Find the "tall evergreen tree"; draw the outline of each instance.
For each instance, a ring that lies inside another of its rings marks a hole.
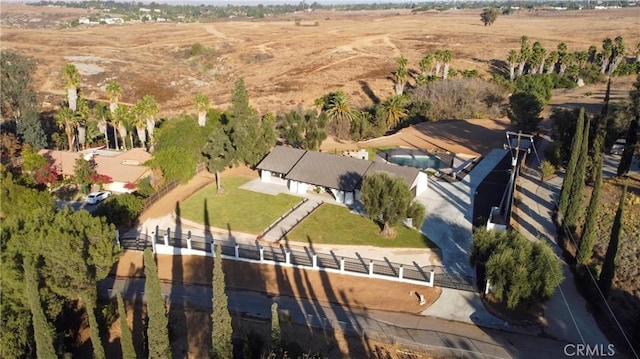
[[[24,273],[27,291],[27,297],[32,315],[32,320],[36,346],[37,357],[43,359],[53,359],[57,358],[53,344],[52,329],[45,316],[40,299],[37,274],[32,261],[30,258],[25,258],[23,263]]]
[[[95,313],[94,298],[87,298],[85,302],[85,306],[88,318],[91,334],[91,340],[93,351],[93,359],[102,359],[106,358],[105,350],[102,344],[99,332],[99,328]]]
[[[628,129],[625,146],[617,171],[617,176],[622,176],[627,175],[629,171],[632,163],[634,154],[635,154],[638,140],[638,133],[640,118],[640,114],[636,114],[634,119],[631,122]]]
[[[120,291],[117,291],[116,294],[118,309],[121,332],[120,342],[123,356],[122,355],[123,359],[136,359],[136,354],[135,349],[133,343],[132,332],[128,325],[126,312],[124,302],[121,295]]]
[[[624,212],[627,185],[625,182],[620,198],[618,209],[614,221],[610,238],[602,268],[598,284],[605,297],[609,295],[615,274],[615,264],[622,228],[622,220]]]
[[[33,79],[32,75],[35,71],[35,67],[34,62],[20,55],[10,52],[2,51],[0,54],[0,113],[1,117],[15,121],[17,135],[25,142],[29,144],[37,150],[44,148],[47,144],[47,139],[38,115],[36,95],[33,89]]]
[[[570,199],[566,214],[564,218],[565,224],[570,227],[575,228],[584,208],[583,205],[583,196],[585,181],[585,176],[588,159],[589,132],[590,128],[590,118],[586,124],[582,138],[582,142],[579,149],[580,153],[570,193]]]
[[[148,349],[150,359],[162,359],[169,358],[171,354],[168,326],[168,321],[165,304],[162,293],[156,264],[153,253],[149,247],[144,252],[145,293],[147,298],[147,314],[148,318],[147,327]]]
[[[271,307],[271,332],[270,345],[270,349],[272,353],[280,353],[282,348],[281,341],[281,331],[278,310],[278,303],[273,303]]]
[[[231,317],[228,310],[228,300],[225,287],[225,277],[222,262],[221,246],[217,245],[215,248],[215,254],[213,266],[213,274],[212,285],[213,289],[212,310],[212,342],[211,357],[215,359],[225,359],[233,357],[232,332],[232,328]]]
[[[596,233],[596,223],[598,219],[599,211],[599,200],[602,183],[602,175],[603,157],[600,156],[594,170],[595,174],[595,179],[594,188],[592,192],[583,228],[578,250],[577,261],[579,265],[585,266],[588,264],[591,257]]]
[[[639,74],[634,85],[634,89],[629,92],[630,104],[628,110],[629,115],[633,117],[633,119],[630,123],[626,138],[626,142],[623,154],[617,171],[617,175],[620,176],[626,175],[629,171],[633,157],[637,149],[638,135],[640,116],[640,74]]]
[[[559,202],[559,212],[562,216],[566,216],[568,206],[570,201],[571,189],[573,185],[577,165],[580,154],[580,151],[584,129],[585,113],[584,108],[581,108],[579,113],[575,135],[572,142],[572,150],[570,159],[567,168],[561,191]]]

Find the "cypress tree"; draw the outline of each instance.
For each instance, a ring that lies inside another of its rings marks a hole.
[[[572,142],[572,149],[570,158],[563,183],[559,203],[559,212],[562,216],[566,216],[567,208],[569,204],[572,186],[574,178],[580,150],[584,128],[584,121],[585,113],[584,108],[581,108],[579,114],[576,126],[576,132]]]
[[[169,358],[171,353],[168,329],[168,319],[166,313],[166,309],[162,293],[156,265],[153,253],[149,247],[144,252],[145,293],[147,298],[147,314],[148,318],[147,325],[147,331],[149,358],[154,359],[156,358],[161,359]]]
[[[127,317],[124,304],[121,293],[118,290],[116,294],[118,309],[121,332],[120,342],[123,356],[122,355],[123,359],[136,359],[136,354],[135,349],[133,343],[132,333],[128,325],[127,321]]]
[[[638,74],[636,81],[634,84],[634,89],[630,91],[629,95],[630,101],[630,105],[627,111],[629,115],[633,117],[633,119],[630,123],[626,138],[626,142],[623,154],[617,171],[617,175],[620,176],[626,175],[629,171],[637,145],[638,137],[638,130],[640,119],[640,74]]]
[[[596,232],[596,222],[598,218],[600,192],[602,184],[602,173],[603,159],[601,155],[595,169],[596,177],[594,187],[590,200],[585,221],[583,227],[577,258],[578,265],[586,266],[591,258]]]
[[[105,350],[102,344],[99,332],[99,328],[95,314],[94,299],[87,299],[85,303],[85,307],[88,317],[89,325],[91,333],[91,340],[93,351],[93,355],[94,359],[102,359],[106,358]]]
[[[640,114],[636,114],[635,118],[630,123],[626,138],[626,142],[625,147],[617,171],[617,176],[621,176],[625,175],[629,172],[635,151],[638,138],[637,134],[639,125],[640,118]]]
[[[228,300],[225,289],[225,277],[222,265],[221,247],[218,244],[215,249],[212,277],[213,296],[212,303],[212,342],[211,357],[217,359],[225,359],[233,357],[232,335],[232,328],[231,317],[228,310]]]
[[[270,345],[272,353],[281,353],[281,332],[278,311],[278,303],[273,303],[271,307],[271,336]]]
[[[587,120],[579,149],[579,157],[571,187],[570,198],[565,217],[565,224],[570,227],[575,228],[584,208],[583,207],[583,194],[585,182],[585,176],[588,159],[590,120]]]
[[[622,192],[613,225],[611,235],[599,280],[598,284],[605,297],[609,295],[615,273],[615,261],[617,254],[620,236],[622,229],[622,223],[627,187],[625,182]]]
[[[53,344],[52,329],[45,316],[41,303],[36,272],[32,262],[29,258],[25,258],[23,265],[24,271],[24,276],[26,283],[27,297],[32,316],[32,322],[36,346],[37,357],[43,359],[56,359],[57,357]]]
[[[588,171],[587,175],[589,183],[595,184],[597,177],[597,172],[599,165],[603,160],[604,151],[606,135],[606,130],[609,118],[605,115],[601,115],[598,119],[593,144],[591,147],[593,152],[590,157],[590,165],[591,171]]]

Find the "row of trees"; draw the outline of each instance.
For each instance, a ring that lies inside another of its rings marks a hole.
[[[568,165],[558,204],[558,212],[568,238],[576,238],[576,257],[578,267],[583,270],[591,265],[597,228],[596,224],[600,214],[600,198],[603,179],[602,178],[603,153],[605,147],[608,124],[612,119],[609,113],[609,96],[610,86],[608,88],[602,113],[594,119],[596,126],[590,126],[591,120],[585,115],[584,108],[579,111],[575,128]],[[615,272],[615,260],[620,237],[622,214],[624,210],[626,194],[626,183],[621,194],[620,201],[612,230],[606,255],[600,275],[598,285],[605,296],[610,292]],[[630,94],[628,106],[619,110],[633,118],[630,122],[627,138],[630,142],[625,150],[626,158],[631,159],[637,150],[637,122],[640,116],[640,76]],[[584,206],[583,202],[585,182],[593,183],[593,188],[585,216],[583,216]],[[629,170],[630,161],[622,158],[617,172],[619,176],[625,175]],[[576,230],[580,225],[580,219],[584,219],[579,236]],[[591,128],[595,129],[595,136],[589,136]],[[590,166],[592,176],[585,175]],[[564,118],[568,117],[566,112]]]
[[[137,133],[139,144],[146,150],[148,141],[153,151],[154,137],[154,129],[156,125],[156,118],[159,112],[158,104],[152,96],[146,95],[131,108],[119,103],[123,95],[122,87],[115,81],[110,81],[106,86],[105,94],[109,102],[109,112],[103,103],[96,103],[92,104],[87,100],[78,96],[80,85],[80,74],[74,64],[66,64],[62,70],[62,77],[67,93],[67,101],[68,107],[62,107],[54,116],[59,127],[64,130],[68,145],[67,150],[72,151],[86,147],[87,140],[92,140],[102,134],[106,143],[109,148],[109,135],[107,131],[109,127],[114,128],[114,148],[127,150],[126,142],[128,138],[130,148],[134,146],[133,131]],[[87,130],[98,128],[99,133],[92,131],[88,137]],[[118,143],[118,137],[120,137],[120,147]]]
[[[518,76],[522,76],[526,74],[558,73],[560,75],[568,74],[574,78],[582,77],[591,82],[593,74],[587,76],[588,66],[596,66],[600,73],[610,76],[614,75],[625,58],[626,49],[622,35],[618,36],[613,40],[607,38],[603,40],[600,52],[595,45],[591,45],[588,50],[569,52],[567,44],[563,41],[557,45],[556,50],[548,51],[538,40],[531,44],[528,36],[522,36],[520,40],[521,46],[519,50],[510,50],[507,57],[507,62],[509,66],[509,77],[512,82]],[[640,57],[640,42],[635,47],[636,57]],[[625,69],[625,74],[629,70]]]

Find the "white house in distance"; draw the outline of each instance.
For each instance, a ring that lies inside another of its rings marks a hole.
[[[261,181],[279,183],[287,186],[290,192],[303,194],[310,190],[318,188],[331,192],[338,203],[351,204],[359,199],[362,180],[368,175],[379,172],[384,172],[404,179],[415,197],[428,189],[428,178],[426,174],[413,167],[405,167],[392,164],[336,155],[281,146],[276,146],[256,167],[260,172]]]
[[[73,152],[43,149],[38,152],[49,160],[52,165],[58,170],[58,173],[65,177],[70,177],[74,175],[74,167],[76,159],[83,157],[87,160],[93,159],[96,165],[97,174],[110,176],[113,181],[112,183],[106,184],[104,189],[114,192],[123,193],[133,191],[124,187],[129,183],[134,184],[151,173],[150,168],[142,164],[149,160],[153,157],[141,148],[135,148],[124,152],[119,152],[111,150],[95,149],[90,149],[78,152]]]

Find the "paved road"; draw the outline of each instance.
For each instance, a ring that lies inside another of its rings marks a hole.
[[[561,261],[565,278],[550,300],[545,305],[545,318],[546,322],[545,333],[551,336],[564,339],[576,343],[583,343],[593,345],[607,345],[609,341],[600,329],[588,309],[588,305],[575,286],[573,275],[569,267],[565,262]],[[543,240],[550,244],[558,257],[562,258],[562,249],[557,245],[556,230],[552,216],[556,201],[562,185],[562,177],[556,177],[545,182],[541,182],[538,177],[522,172],[518,183],[521,200],[514,213],[518,231],[531,240]],[[617,167],[615,159],[608,155],[604,158],[608,164],[604,169],[605,176],[610,175],[613,167]],[[543,140],[537,154],[544,157],[544,148],[549,142]],[[531,168],[537,168],[539,163],[537,158],[529,164]],[[540,157],[539,162],[545,159]]]
[[[293,322],[307,325],[341,328],[358,333],[366,333],[370,336],[392,338],[400,342],[416,345],[430,352],[438,352],[457,357],[500,358],[552,358],[562,356],[566,343],[545,337],[533,336],[477,327],[478,326],[442,319],[402,313],[360,310],[352,309],[329,303],[290,297],[278,297],[250,291],[228,291],[230,311],[241,313],[245,316],[270,319],[270,307],[273,302],[278,302],[280,311],[287,311]],[[188,300],[191,305],[207,308],[211,305],[211,287],[203,286],[162,283],[163,292],[169,300],[181,302]],[[113,295],[113,288],[120,290],[125,298],[132,300],[144,295],[144,279],[137,278],[125,279],[108,278],[97,285],[101,296]]]

